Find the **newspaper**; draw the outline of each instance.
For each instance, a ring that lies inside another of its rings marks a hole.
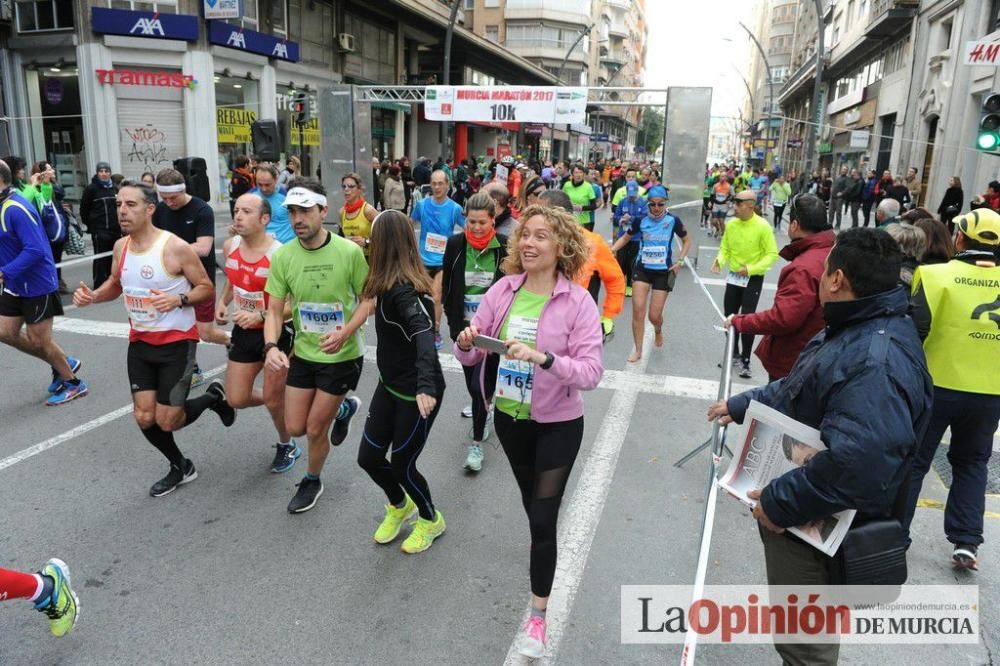
[[[808,462],[813,456],[826,449],[819,432],[757,401],[751,401],[745,416],[746,433],[726,472],[718,482],[721,488],[751,508],[758,503],[747,496],[748,491],[764,488],[770,481]],[[789,528],[790,532],[827,555],[834,556],[844,538],[857,511],[851,509],[796,527]]]

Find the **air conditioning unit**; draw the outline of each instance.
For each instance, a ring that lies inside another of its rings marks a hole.
[[[343,52],[355,52],[355,38],[353,34],[347,33],[338,33],[338,41],[339,49]]]

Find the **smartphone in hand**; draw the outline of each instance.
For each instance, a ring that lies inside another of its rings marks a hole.
[[[504,341],[484,335],[478,335],[474,337],[472,342],[473,346],[483,349],[489,352],[505,355],[507,351],[507,346]]]

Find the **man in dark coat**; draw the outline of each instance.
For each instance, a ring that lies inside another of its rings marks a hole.
[[[117,190],[112,182],[110,165],[106,162],[99,162],[96,166],[96,173],[82,195],[80,205],[81,221],[92,236],[95,255],[112,251],[115,243],[122,235],[117,216],[116,201]],[[106,281],[110,275],[112,263],[112,255],[93,260],[93,287],[96,289]]]
[[[738,332],[764,336],[755,352],[768,374],[771,382],[787,376],[804,346],[824,328],[823,309],[819,300],[819,285],[824,272],[824,262],[834,244],[835,236],[828,223],[824,203],[814,194],[797,195],[790,207],[789,237],[793,240],[780,251],[780,256],[790,263],[783,267],[779,276],[773,307],[765,311],[728,317],[726,324],[735,326]]]
[[[749,495],[759,500],[753,511],[762,538],[769,585],[833,585],[835,560],[786,532],[785,528],[803,525],[847,509],[857,510],[856,520],[890,515],[898,494],[909,490],[903,484],[911,458],[930,421],[933,388],[919,336],[907,313],[909,302],[907,291],[897,283],[902,256],[897,243],[883,230],[859,228],[842,231],[828,257],[819,290],[827,327],[809,342],[786,378],[712,404],[708,412],[709,420],[742,422],[753,399],[819,431],[827,449]],[[775,646],[785,663],[837,664],[839,644],[784,643]]]

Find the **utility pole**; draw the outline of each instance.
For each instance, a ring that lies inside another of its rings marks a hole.
[[[772,156],[771,139],[773,112],[773,83],[771,69],[764,50],[755,35],[741,22],[738,23],[747,33],[755,45],[763,60],[766,69],[769,93],[768,96],[769,107],[767,117],[767,129],[765,137],[765,168],[770,160],[768,158]]]
[[[815,74],[813,96],[811,110],[812,119],[810,136],[811,136],[806,148],[805,170],[812,168],[819,136],[819,131],[821,120],[821,112],[820,105],[821,101],[823,69],[825,58],[823,4],[823,0],[815,0],[815,6],[817,14],[817,45]],[[814,165],[818,171],[818,164]]]
[[[461,0],[452,0],[450,15],[445,37],[443,67],[443,85],[450,86],[451,52],[454,28],[461,2]],[[442,147],[443,159],[448,160],[451,156],[451,125],[450,121],[444,121],[439,126],[439,142]]]
[[[566,53],[561,63],[557,73],[557,85],[563,85],[562,78],[565,67],[570,56],[582,39],[589,34],[596,24],[591,23],[586,29],[579,34],[577,38],[569,48]],[[554,137],[554,119],[550,126],[550,148],[549,159],[553,159]]]

